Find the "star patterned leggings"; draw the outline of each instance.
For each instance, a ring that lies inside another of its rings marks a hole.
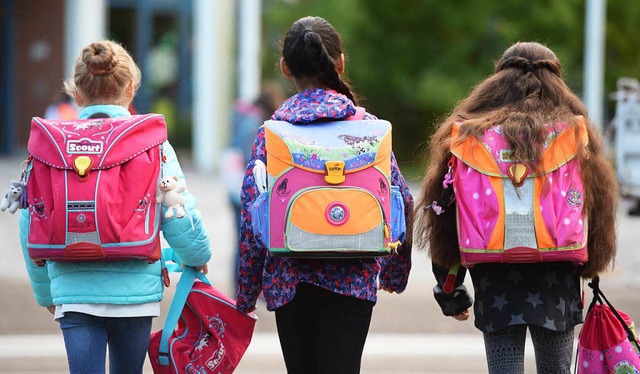
[[[573,327],[565,331],[559,332],[536,326],[519,325],[507,327],[491,333],[484,333],[485,347],[489,374],[513,374],[524,373],[524,356],[526,331],[529,327],[534,347],[537,373],[571,373],[571,360],[573,351],[574,331]]]

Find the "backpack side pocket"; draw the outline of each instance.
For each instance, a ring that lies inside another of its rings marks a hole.
[[[404,209],[404,200],[400,190],[400,186],[391,186],[391,228],[392,242],[398,241],[403,242],[405,238],[406,234],[406,219]]]
[[[257,243],[267,248],[269,244],[269,202],[270,192],[262,192],[256,199],[250,209],[251,224]]]

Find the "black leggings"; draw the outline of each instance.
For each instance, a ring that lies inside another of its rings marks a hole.
[[[293,300],[284,306],[275,310],[277,329],[288,374],[355,374],[360,372],[361,358],[371,319],[374,302],[345,296],[305,283],[301,283]]]
[[[563,332],[558,332],[535,326],[519,325],[507,327],[491,333],[484,333],[484,337],[488,368],[490,374],[511,374],[524,373],[524,355],[526,332],[528,326],[530,331],[535,353],[537,373],[571,373],[570,369],[573,350],[573,342],[574,338],[573,327]]]

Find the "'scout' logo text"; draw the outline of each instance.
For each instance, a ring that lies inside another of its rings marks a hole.
[[[69,140],[67,143],[67,154],[101,154],[103,151],[103,142],[99,141],[93,141],[87,138],[83,138],[78,140]]]

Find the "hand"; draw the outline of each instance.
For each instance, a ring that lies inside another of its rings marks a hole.
[[[459,321],[465,321],[469,318],[470,314],[470,313],[469,309],[466,309],[466,310],[456,315],[452,316],[455,319]]]
[[[53,315],[55,315],[55,309],[56,309],[55,305],[51,305],[53,306],[47,306],[46,308],[49,312],[50,313]]]
[[[208,273],[208,264],[203,264],[205,265],[197,266],[194,268],[199,271],[205,275]]]

